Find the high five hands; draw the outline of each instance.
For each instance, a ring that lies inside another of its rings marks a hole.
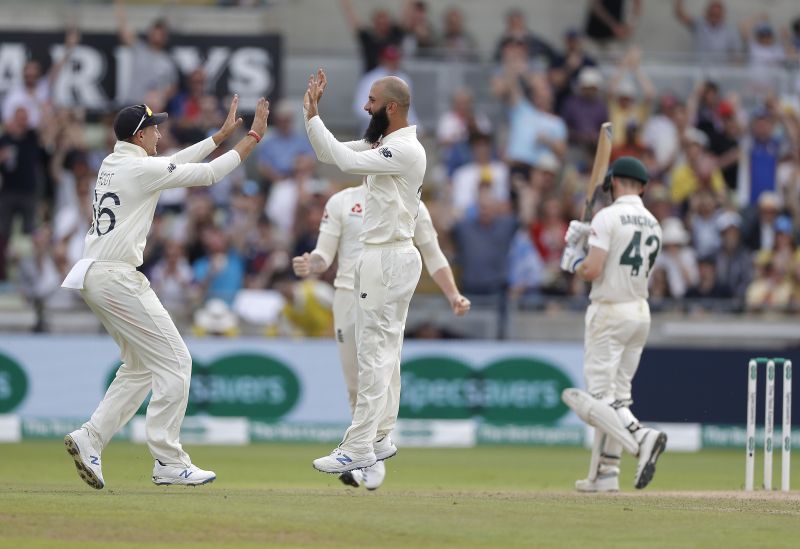
[[[318,115],[318,104],[322,97],[327,84],[327,79],[324,71],[320,68],[315,75],[312,74],[309,78],[307,90],[304,96],[304,111],[308,120]]]
[[[238,104],[239,100],[238,94],[235,94],[232,99],[228,114],[222,126],[214,136],[214,142],[218,145],[232,135],[237,128],[243,124],[243,119],[237,115]]]

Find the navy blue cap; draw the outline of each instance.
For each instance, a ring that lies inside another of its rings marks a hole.
[[[115,134],[118,140],[130,139],[136,132],[146,127],[163,123],[168,117],[167,112],[155,113],[145,104],[141,104],[124,108],[117,114],[113,125]]]

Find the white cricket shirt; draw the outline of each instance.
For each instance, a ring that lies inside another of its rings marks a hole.
[[[608,252],[603,271],[599,277],[593,281],[590,296],[591,302],[625,302],[648,298],[648,279],[657,256],[661,248],[661,228],[657,220],[644,206],[640,197],[632,195],[624,195],[597,213],[591,223],[591,228],[588,244]]]
[[[237,151],[230,151],[209,163],[194,163],[208,156],[216,147],[210,136],[205,140],[180,151],[169,157],[148,156],[142,147],[123,141],[117,142],[112,153],[104,159],[99,170],[93,194],[93,220],[85,240],[83,258],[75,265],[62,286],[79,289],[83,288],[83,277],[93,261],[99,260],[124,262],[136,267],[142,264],[146,240],[161,191],[171,188],[210,185],[234,169],[241,162]]]
[[[306,122],[309,139],[320,161],[336,165],[342,172],[366,176],[365,214],[363,220],[363,230],[360,238],[365,244],[376,245],[392,243],[411,239],[414,234],[415,221],[418,213],[422,186],[426,167],[426,154],[416,135],[416,126],[409,126],[395,131],[383,138],[379,145],[373,149],[365,141],[345,143],[337,141],[319,117],[315,116]]]
[[[338,239],[337,255],[338,259],[338,267],[334,285],[337,288],[353,290],[356,263],[363,249],[363,244],[359,238],[364,226],[364,219],[366,191],[365,184],[339,191],[329,198],[320,226],[320,232],[325,233]],[[419,247],[436,240],[437,236],[430,214],[424,203],[420,202],[419,207],[419,213],[416,224],[413,239],[414,244]],[[326,258],[330,263],[334,258]]]

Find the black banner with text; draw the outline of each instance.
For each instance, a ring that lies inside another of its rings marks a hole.
[[[273,101],[281,95],[281,60],[282,44],[280,35],[173,35],[166,50],[181,80],[198,67],[204,69],[209,90],[221,97],[238,92],[242,111],[251,110],[258,97],[264,96]],[[138,75],[132,74],[131,49],[120,43],[116,34],[82,34],[81,42],[74,50],[53,84],[53,100],[58,105],[82,107],[93,113],[117,109],[124,94],[119,93]],[[64,33],[46,32],[0,32],[0,97],[22,80],[23,66],[28,58],[40,61],[45,71],[64,55]]]

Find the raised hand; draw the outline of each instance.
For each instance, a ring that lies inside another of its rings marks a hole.
[[[315,75],[310,75],[308,82],[307,90],[304,96],[304,111],[308,120],[318,115],[318,102],[322,95],[319,81]]]
[[[321,100],[327,85],[327,78],[325,73],[320,67],[317,72],[316,80],[318,85],[317,88],[317,94],[316,99],[317,103]]]
[[[269,116],[269,102],[262,96],[258,101],[256,105],[254,117],[250,130],[255,132],[262,137],[265,135],[267,128],[267,120]]]
[[[235,94],[232,99],[228,114],[222,126],[215,136],[215,141],[218,145],[220,143],[232,135],[237,128],[243,123],[243,119],[237,116],[237,111],[239,99],[238,94]]]

